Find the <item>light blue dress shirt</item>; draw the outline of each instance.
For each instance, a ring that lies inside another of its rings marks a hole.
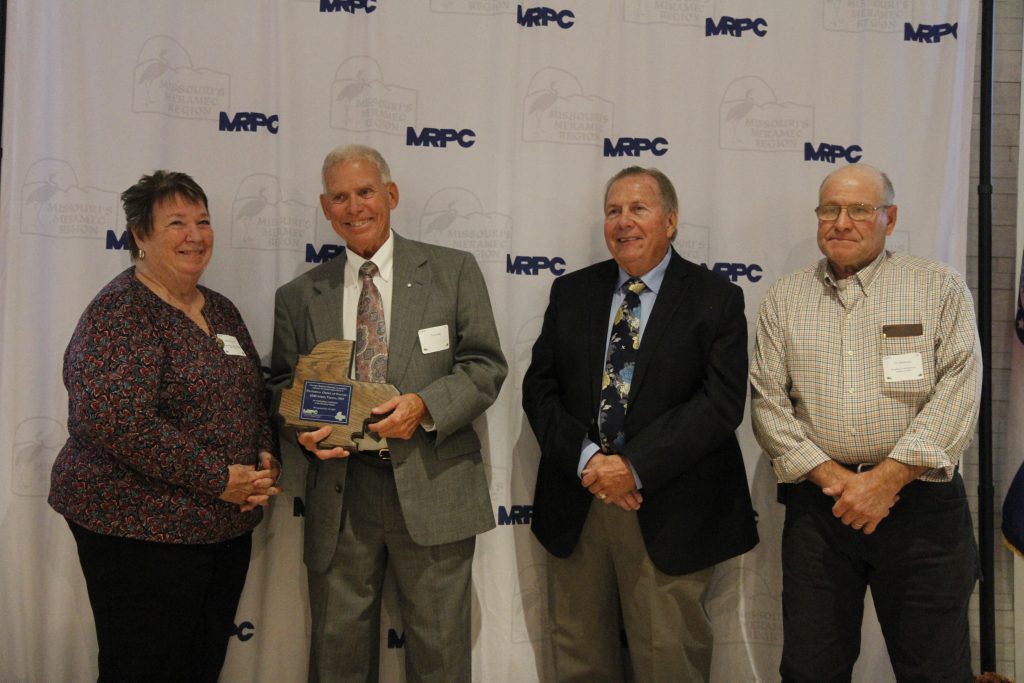
[[[645,328],[659,292],[672,254],[673,249],[669,248],[664,257],[655,267],[640,277],[646,287],[639,295],[641,307],[640,318],[640,333],[641,346]],[[627,273],[620,267],[618,279],[610,307],[605,352],[603,358],[607,358],[607,348],[615,316],[625,297],[623,286],[632,276]],[[581,454],[577,470],[578,477],[582,478],[582,472],[589,460],[600,450],[600,446],[585,436],[581,448]],[[630,462],[630,467],[638,490],[643,487],[636,470]]]

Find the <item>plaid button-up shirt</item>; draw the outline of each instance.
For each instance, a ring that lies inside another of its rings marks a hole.
[[[946,265],[916,257],[884,251],[874,262],[846,280],[837,280],[825,261],[780,279],[769,290],[760,307],[751,371],[753,433],[770,459],[780,482],[801,482],[813,468],[830,459],[846,464],[877,463],[888,457],[906,464],[930,468],[919,478],[931,481],[948,481],[972,437],[978,412],[982,365],[972,301],[963,278]],[[914,354],[920,354],[922,372],[920,378],[885,380],[883,358],[898,355],[914,363]]]

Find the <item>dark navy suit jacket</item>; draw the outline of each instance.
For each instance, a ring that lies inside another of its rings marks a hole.
[[[751,503],[742,456],[735,433],[744,413],[747,382],[747,331],[742,290],[720,276],[685,260],[673,251],[663,283],[646,324],[631,385],[622,452],[635,467],[643,486],[643,502],[637,514],[647,551],[655,566],[665,574],[678,575],[700,570],[751,549],[757,543],[756,516]],[[592,498],[576,474],[583,437],[599,442],[596,421],[612,298],[618,277],[618,265],[611,259],[554,280],[541,332],[533,348],[532,361],[523,381],[523,406],[542,449],[534,502],[532,531],[548,551],[561,558],[571,554],[579,538]]]

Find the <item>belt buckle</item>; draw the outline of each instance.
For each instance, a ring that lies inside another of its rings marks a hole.
[[[876,463],[858,463],[856,466],[856,472],[861,473],[871,469],[874,467]]]
[[[391,461],[390,448],[382,448],[377,451],[377,457],[382,461],[387,462]]]

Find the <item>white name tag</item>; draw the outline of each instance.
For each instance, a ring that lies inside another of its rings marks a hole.
[[[449,349],[449,339],[448,324],[428,328],[420,329],[418,333],[422,353],[427,354]]]
[[[922,357],[920,352],[883,356],[883,374],[886,382],[894,382],[920,379],[924,378]]]
[[[245,353],[238,341],[234,336],[226,334],[216,334],[217,337],[222,347],[225,354],[236,356],[244,356]]]

